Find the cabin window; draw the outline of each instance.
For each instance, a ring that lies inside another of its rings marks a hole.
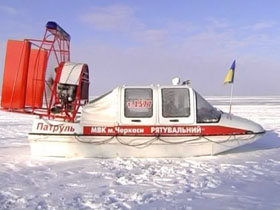
[[[124,111],[125,113],[125,117],[132,118],[136,118],[140,117],[144,118],[148,118],[153,116],[153,96],[152,89],[146,88],[128,88],[126,89],[125,90],[125,107]]]
[[[221,111],[220,111],[215,108],[201,96],[197,93],[196,94],[196,98],[197,108],[196,113],[197,119],[197,123],[215,123],[219,121],[221,117]]]
[[[165,88],[163,89],[162,90],[162,113],[163,117],[169,118],[170,117],[189,117],[190,115],[190,101],[189,90],[185,88]]]

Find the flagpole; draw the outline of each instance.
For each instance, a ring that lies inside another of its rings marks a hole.
[[[231,83],[231,90],[230,101],[229,114],[231,114],[232,103],[233,89],[233,83]]]
[[[231,114],[232,105],[233,89],[234,78],[235,70],[235,66],[236,60],[234,60],[225,78],[224,83],[225,84],[231,84],[231,90],[229,108],[229,114]]]

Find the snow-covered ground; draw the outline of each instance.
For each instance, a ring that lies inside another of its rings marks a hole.
[[[4,112],[0,111],[0,209],[55,209],[59,210],[84,209],[195,209],[280,209],[280,97],[242,97],[234,99],[233,113],[237,115],[251,119],[261,124],[268,131],[263,138],[253,143],[216,156],[198,157],[179,159],[138,159],[134,158],[98,159],[73,159],[31,158],[26,134],[31,130],[33,116]],[[227,98],[219,97],[208,97],[209,101],[224,111],[228,111]]]

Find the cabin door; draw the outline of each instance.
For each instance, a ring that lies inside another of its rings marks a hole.
[[[192,90],[186,87],[168,87],[166,88],[162,87],[159,91],[159,123],[162,125],[189,125],[194,123],[194,94]]]
[[[121,106],[121,124],[128,125],[154,125],[156,124],[157,114],[156,110],[157,104],[154,99],[155,97],[154,89],[152,88],[138,88],[135,87],[131,88],[124,88],[122,89]]]

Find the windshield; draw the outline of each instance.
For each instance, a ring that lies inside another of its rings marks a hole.
[[[197,123],[215,123],[219,121],[221,117],[221,111],[220,111],[215,108],[201,96],[197,93],[196,94],[196,101],[197,107],[196,105],[197,110],[196,111]]]

